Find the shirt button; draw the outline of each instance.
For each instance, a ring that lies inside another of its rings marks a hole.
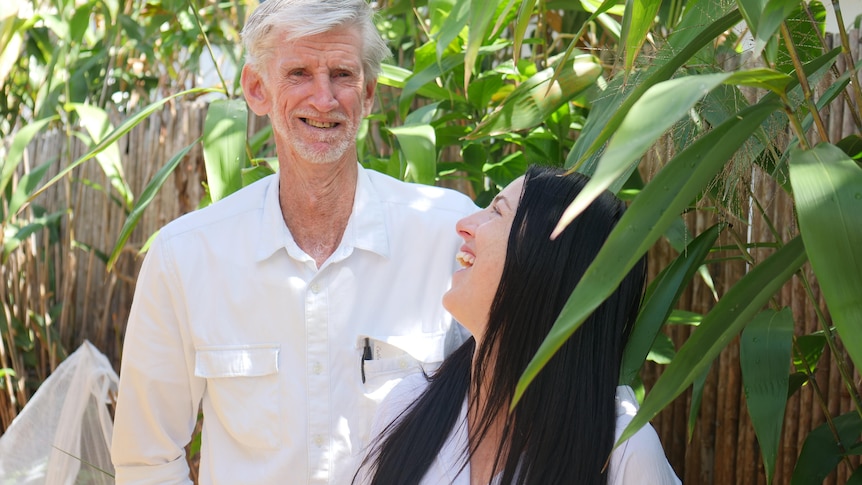
[[[401,369],[406,369],[408,365],[408,363],[405,358],[404,360],[403,357],[401,360],[400,358],[398,364]]]
[[[319,362],[315,362],[312,366],[312,371],[315,375],[319,375],[321,374],[323,370],[323,366]]]
[[[320,289],[319,285],[316,283],[314,284],[312,284],[310,288],[313,293],[315,294],[319,293]]]
[[[313,439],[315,445],[317,445],[319,447],[323,446],[324,440],[323,436],[318,434],[319,435],[315,435]]]

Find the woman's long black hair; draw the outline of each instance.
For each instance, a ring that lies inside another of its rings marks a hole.
[[[486,405],[476,428],[470,430],[471,449],[465,451],[465,463],[500,412],[508,409],[518,380],[548,333],[570,295],[624,211],[626,205],[609,192],[603,193],[554,240],[548,238],[563,212],[588,181],[580,174],[563,175],[560,170],[533,166],[526,173],[523,192],[512,224],[501,280],[489,313],[488,325],[478,349],[472,337],[448,357],[430,381],[428,389],[377,439],[363,465],[377,485],[405,485],[419,483],[433,462],[458,419],[466,395],[477,396],[480,383],[485,383]],[[536,377],[506,421],[492,476],[501,473],[501,484],[607,484],[607,461],[613,446],[616,416],[615,400],[622,353],[641,301],[647,261],[642,257],[612,294],[574,333]]]

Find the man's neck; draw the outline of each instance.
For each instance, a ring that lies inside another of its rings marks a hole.
[[[279,198],[283,217],[297,245],[315,260],[319,268],[339,246],[352,210],[358,173],[356,162],[339,162],[331,164],[281,164]]]

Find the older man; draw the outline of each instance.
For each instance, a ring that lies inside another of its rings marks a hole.
[[[477,209],[465,195],[445,189],[407,184],[361,167],[356,160],[355,138],[360,120],[370,112],[381,62],[389,52],[372,23],[373,12],[365,0],[267,0],[253,13],[242,33],[248,56],[242,75],[243,92],[253,112],[271,118],[280,171],[205,209],[184,216],[164,227],[149,251],[141,271],[126,333],[112,451],[118,483],[188,483],[189,475],[184,450],[191,438],[200,408],[204,414],[199,480],[206,484],[341,484],[350,482],[354,456],[367,441],[372,415],[380,399],[405,375],[441,362],[453,325],[439,302],[450,281],[458,244],[454,221]]]

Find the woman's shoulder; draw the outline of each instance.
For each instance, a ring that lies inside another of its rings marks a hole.
[[[381,421],[384,426],[395,419],[421,395],[428,386],[428,380],[425,374],[421,372],[416,372],[406,376],[397,384],[392,389],[382,401],[376,413],[376,421]]]
[[[647,483],[658,485],[673,485],[681,483],[666,457],[659,436],[648,422],[632,436],[612,452],[610,474],[608,484],[623,485]],[[628,386],[619,386],[617,390],[617,415],[615,435],[615,441],[618,440],[637,412],[639,407],[635,394]]]

